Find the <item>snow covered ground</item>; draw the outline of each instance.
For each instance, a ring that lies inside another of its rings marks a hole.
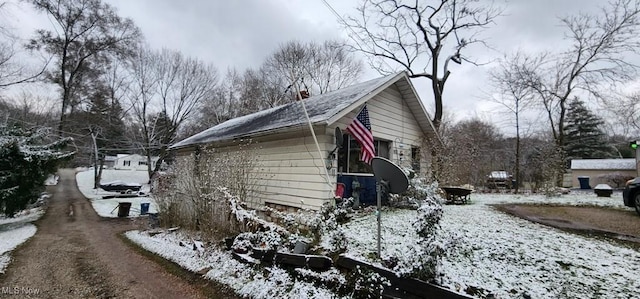
[[[30,223],[38,219],[44,214],[44,210],[39,207],[37,208],[28,209],[18,213],[12,218],[8,218],[0,215],[0,274],[4,273],[6,268],[10,262],[10,252],[35,234],[37,230],[37,227]]]
[[[130,239],[144,248],[178,264],[184,268],[194,272],[206,271],[205,277],[229,286],[238,294],[251,298],[265,299],[270,298],[340,298],[326,289],[314,286],[312,283],[296,280],[286,271],[277,267],[269,267],[267,271],[263,271],[252,266],[238,262],[231,257],[230,253],[215,247],[207,247],[203,250],[193,250],[193,239],[189,236],[180,232],[164,233],[152,236],[145,232],[135,231],[130,231],[125,234]],[[340,276],[334,269],[323,275],[329,276],[333,275]],[[180,242],[186,243],[188,246],[179,246]]]
[[[103,199],[103,196],[119,194],[112,192],[108,192],[101,189],[93,189],[94,181],[94,173],[92,169],[88,170],[80,171],[76,174],[76,179],[79,189],[85,197],[91,200],[92,205],[96,212],[102,217],[108,217],[112,218],[117,217],[117,207],[120,202],[128,202],[132,203],[131,208],[129,213],[129,217],[136,217],[140,215],[140,203],[150,203],[149,213],[157,213],[157,207],[152,197],[146,196],[141,197],[121,198]],[[109,182],[117,180],[123,181],[129,183],[137,183],[142,184],[141,191],[145,194],[149,194],[148,175],[147,171],[117,170],[104,169],[102,175],[102,182]]]
[[[573,234],[503,214],[491,208],[488,204],[505,203],[534,203],[606,206],[622,209],[622,200],[619,192],[610,198],[598,198],[593,193],[577,192],[573,194],[549,198],[539,195],[523,196],[488,194],[472,194],[472,203],[468,205],[448,205],[443,208],[444,214],[441,223],[443,233],[454,237],[457,242],[445,258],[442,265],[440,283],[449,288],[462,292],[473,289],[478,290],[475,295],[480,297],[492,295],[498,298],[628,298],[637,296],[640,285],[637,275],[640,268],[640,252],[617,243]],[[410,210],[396,210],[382,213],[383,229],[383,256],[401,256],[417,237],[413,229],[416,213]],[[348,251],[349,255],[365,259],[375,250],[376,223],[374,214],[350,221],[345,228],[346,237],[351,240]]]
[[[447,205],[443,207],[444,215],[441,223],[443,235],[453,236],[456,241],[454,247],[444,258],[441,269],[440,283],[448,288],[461,292],[473,290],[474,296],[500,298],[630,298],[637,296],[640,285],[637,275],[640,268],[640,251],[614,242],[581,236],[533,223],[498,212],[488,205],[500,203],[529,203],[575,205],[591,205],[623,208],[620,194],[616,193],[610,198],[599,198],[589,192],[576,191],[572,194],[549,198],[541,195],[473,194],[471,205]],[[192,271],[207,270],[205,276],[230,286],[240,294],[255,298],[287,297],[292,298],[327,298],[334,296],[326,289],[316,288],[305,282],[296,281],[284,271],[278,268],[262,271],[233,260],[228,252],[222,251],[213,246],[202,251],[178,245],[180,241],[188,243],[194,241],[188,236],[179,232],[158,234],[153,237],[144,232],[133,231],[127,233],[127,237],[147,249],[175,262]],[[413,227],[417,212],[410,210],[392,210],[383,212],[383,256],[402,256],[410,246],[414,246],[417,237]],[[376,216],[372,213],[354,219],[342,227],[349,240],[347,255],[369,260],[376,248]],[[341,277],[336,273],[322,273],[329,277]]]
[[[10,229],[5,231],[0,226],[0,274],[4,273],[6,268],[10,261],[10,252],[35,234],[37,230],[36,226],[32,224],[24,224],[18,227]]]

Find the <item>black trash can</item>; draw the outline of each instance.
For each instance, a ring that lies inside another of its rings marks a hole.
[[[118,206],[118,217],[128,217],[131,206],[131,202],[120,202]]]
[[[580,189],[591,189],[590,184],[589,186],[589,181],[590,177],[588,176],[579,176],[578,178],[580,186]]]

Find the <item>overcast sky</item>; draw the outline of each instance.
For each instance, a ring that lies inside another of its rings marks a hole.
[[[239,70],[260,65],[265,57],[272,53],[279,45],[291,40],[322,42],[328,39],[347,39],[346,30],[339,25],[336,17],[321,0],[245,0],[239,1],[217,0],[108,0],[122,16],[132,18],[141,29],[148,43],[154,48],[171,48],[214,64],[223,72],[229,67],[235,67]],[[496,24],[482,34],[495,51],[485,49],[466,54],[481,62],[487,62],[519,49],[530,51],[552,50],[562,42],[563,32],[557,17],[582,11],[594,12],[607,2],[599,0],[496,0],[496,4],[503,7],[505,15],[496,19]],[[456,120],[476,115],[488,119],[497,117],[491,113],[493,106],[482,98],[488,91],[486,75],[492,65],[478,66],[464,64],[451,66],[452,74],[445,89],[445,107],[454,112]],[[11,0],[9,20],[20,35],[27,36],[36,28],[47,26],[48,22],[46,16],[34,13],[23,1],[18,4]],[[326,0],[340,15],[352,14],[359,1]],[[414,81],[419,94],[429,109],[433,106],[431,94],[426,81]],[[373,78],[379,75],[368,67],[362,80]]]

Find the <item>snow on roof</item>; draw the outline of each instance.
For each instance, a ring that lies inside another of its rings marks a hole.
[[[489,178],[494,179],[507,179],[509,178],[509,174],[505,171],[492,171],[489,176]]]
[[[571,161],[571,169],[574,170],[636,170],[636,159],[575,159]]]
[[[258,112],[229,120],[183,140],[171,146],[172,149],[193,145],[233,139],[276,129],[305,125],[306,121],[301,102],[298,101]],[[311,122],[315,124],[327,121],[361,99],[368,95],[391,80],[401,78],[398,73],[378,78],[323,94],[310,97],[303,100]]]

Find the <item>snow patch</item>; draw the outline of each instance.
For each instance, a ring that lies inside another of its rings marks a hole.
[[[11,251],[31,237],[36,233],[37,229],[35,225],[31,224],[24,224],[22,226],[5,231],[2,231],[2,227],[0,227],[0,274],[3,274],[11,260],[9,255]]]
[[[141,203],[150,203],[149,213],[157,213],[157,205],[151,196],[147,196],[123,198],[102,199],[105,196],[119,194],[115,192],[108,192],[101,189],[93,189],[94,183],[94,173],[92,168],[77,172],[76,177],[77,184],[79,189],[84,196],[90,200],[95,211],[102,217],[114,218],[117,217],[117,208],[120,202],[131,202],[131,208],[128,217],[136,217],[140,216]],[[124,182],[142,184],[141,192],[145,194],[149,194],[150,188],[148,182],[148,173],[145,171],[119,170],[114,170],[104,169],[102,173],[102,181],[106,182],[119,180]]]
[[[286,271],[276,266],[258,269],[234,260],[229,253],[214,247],[205,249],[203,253],[201,250],[195,250],[190,246],[179,246],[180,242],[193,244],[194,240],[185,234],[179,232],[167,233],[162,233],[152,236],[147,233],[138,231],[129,231],[125,235],[131,240],[144,248],[178,264],[184,268],[196,272],[206,269],[211,269],[203,276],[229,286],[237,293],[244,297],[261,299],[262,298],[341,298],[325,288],[316,286],[312,283],[297,280]],[[337,275],[333,272],[328,271],[327,275]]]

